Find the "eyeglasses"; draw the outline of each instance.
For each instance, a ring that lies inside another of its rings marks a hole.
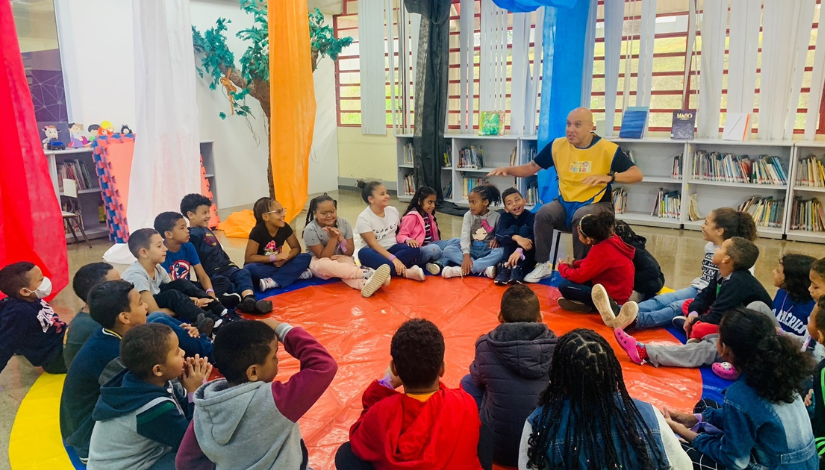
[[[274,214],[278,216],[286,214],[285,213],[285,209],[277,209],[279,210],[270,211],[263,214]]]
[[[321,217],[328,217],[333,215],[338,211],[334,210],[333,211],[325,212],[318,212],[318,216]]]

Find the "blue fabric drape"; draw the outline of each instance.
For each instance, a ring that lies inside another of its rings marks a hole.
[[[513,12],[531,12],[536,10],[542,6],[550,6],[566,8],[571,8],[576,4],[577,0],[493,0],[496,5],[501,8]]]
[[[566,118],[570,111],[582,105],[581,99],[587,24],[590,5],[591,1],[554,1],[548,3],[559,4],[575,4],[571,7],[557,6],[546,6],[545,11],[543,45],[544,59],[541,101],[538,136],[538,147],[539,151],[552,142],[556,138],[565,136]],[[558,185],[556,172],[554,168],[538,172],[539,200],[547,204],[558,197]],[[497,0],[497,4],[502,1],[508,2],[513,0]],[[543,0],[546,5],[549,0]]]

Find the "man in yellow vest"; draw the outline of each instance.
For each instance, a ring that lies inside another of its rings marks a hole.
[[[524,178],[535,175],[539,170],[555,167],[558,175],[559,189],[558,199],[542,206],[536,215],[534,228],[537,264],[535,269],[524,278],[525,282],[536,283],[552,274],[553,262],[549,258],[551,253],[554,229],[573,233],[574,259],[583,259],[590,248],[579,240],[577,229],[579,220],[587,214],[596,214],[614,210],[612,203],[612,183],[634,184],[643,180],[643,174],[617,144],[609,142],[592,132],[593,120],[591,110],[584,108],[578,108],[568,113],[565,138],[558,138],[541,150],[533,161],[523,165],[495,169],[487,176],[514,176]]]

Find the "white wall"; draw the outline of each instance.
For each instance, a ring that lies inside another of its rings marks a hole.
[[[335,67],[332,59],[326,58],[321,60],[318,67],[313,74],[317,109],[314,129],[312,150],[310,155],[308,192],[312,194],[337,190],[338,186],[339,167],[337,118],[336,111],[337,107],[336,100],[334,73]],[[326,21],[329,23],[333,22],[331,16],[327,15]]]

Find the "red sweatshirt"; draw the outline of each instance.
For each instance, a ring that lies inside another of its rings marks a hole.
[[[357,457],[370,462],[379,470],[389,469],[422,470],[448,469],[453,470],[480,470],[481,466],[477,454],[477,449],[481,424],[475,400],[461,389],[449,389],[442,383],[439,390],[424,402],[388,388],[375,381],[365,391],[362,399],[364,410],[358,421],[350,428],[350,439],[353,452]]]
[[[560,275],[565,279],[578,284],[583,284],[589,281],[595,284],[602,284],[610,297],[621,305],[627,302],[633,291],[635,271],[633,261],[636,249],[623,242],[619,236],[613,235],[612,237],[592,246],[588,254],[584,260],[577,260],[571,265],[563,263],[558,266]]]

